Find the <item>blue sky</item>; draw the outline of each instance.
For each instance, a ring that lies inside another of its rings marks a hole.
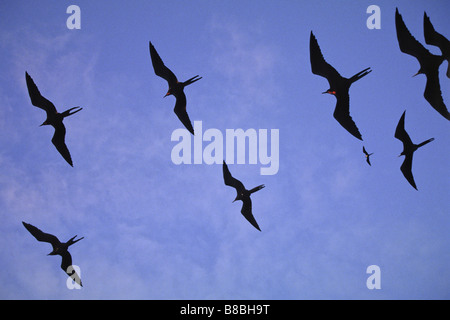
[[[78,1],[14,1],[0,2],[0,101],[0,234],[0,299],[450,299],[449,204],[449,123],[423,99],[425,76],[411,77],[420,69],[416,59],[399,51],[393,17],[397,6],[410,32],[423,44],[423,14],[425,10],[437,31],[450,38],[449,1],[213,1],[163,1]],[[279,129],[279,171],[274,175],[260,175],[261,164],[229,164],[230,172],[249,188],[265,183],[266,188],[253,195],[253,212],[262,232],[257,231],[240,215],[241,202],[232,203],[236,191],[224,185],[221,164],[173,164],[170,153],[177,142],[171,141],[172,132],[182,126],[173,112],[174,97],[163,98],[168,84],[154,74],[147,44],[151,40],[167,66],[183,81],[198,74],[204,78],[187,88],[187,109],[192,121],[202,121],[203,131],[216,128],[225,135],[226,129]],[[373,71],[350,88],[350,111],[365,141],[353,138],[332,116],[336,98],[320,94],[328,88],[327,80],[311,73],[308,38],[312,29],[327,61],[347,78],[370,66]],[[38,127],[45,119],[45,113],[31,105],[25,82],[25,70],[32,76],[43,95],[52,101],[60,111],[79,105],[84,110],[65,120],[67,131],[66,139],[75,167],[71,168],[51,145],[52,127]],[[74,235],[85,238],[70,248],[74,264],[80,266],[84,289],[68,290],[59,257],[46,256],[52,247],[34,240],[20,222],[26,221],[66,241]],[[415,143],[434,137],[435,141],[416,151],[412,170],[419,190],[414,190],[400,172],[402,144],[393,135],[402,111],[406,110],[406,129]],[[68,30],[66,8],[73,3],[81,8],[81,30]],[[381,8],[381,30],[368,30],[366,7],[374,4]],[[381,289],[368,290],[366,267],[377,264],[381,271]],[[441,65],[441,88],[445,103],[450,104],[449,79],[442,74],[448,64]],[[361,146],[374,153],[371,166],[367,166]],[[438,48],[426,46],[432,53],[439,54]]]

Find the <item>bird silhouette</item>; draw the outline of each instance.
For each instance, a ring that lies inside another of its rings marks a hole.
[[[187,113],[186,106],[186,97],[183,88],[203,78],[197,75],[183,82],[179,82],[177,78],[173,72],[168,68],[164,64],[162,60],[154,47],[151,42],[149,42],[150,54],[154,71],[156,75],[163,78],[168,82],[169,88],[165,96],[174,95],[176,99],[174,110],[175,113],[179,119],[190,133],[194,134],[194,130],[191,122]]]
[[[236,189],[237,195],[233,202],[238,201],[236,200],[241,200],[243,203],[241,210],[241,214],[257,229],[261,232],[261,230],[256,221],[252,213],[252,202],[250,196],[253,193],[265,187],[264,185],[260,185],[250,190],[246,189],[242,182],[234,178],[231,174],[225,161],[223,161],[223,173],[224,181],[225,185],[230,186]]]
[[[46,111],[47,117],[45,121],[40,125],[50,125],[54,127],[55,131],[52,140],[51,140],[54,145],[58,151],[67,162],[73,167],[73,164],[71,156],[65,142],[66,129],[63,123],[63,119],[68,116],[72,115],[83,109],[79,107],[74,107],[67,110],[62,113],[59,113],[52,102],[42,96],[33,80],[26,71],[26,81],[29,94],[31,101],[33,105],[42,109]],[[75,109],[77,109],[76,111],[70,112]]]
[[[374,153],[370,153],[370,155],[366,150],[364,146],[363,147],[363,153],[364,153],[366,158],[366,162],[370,165],[371,165],[370,160],[370,156]]]
[[[434,29],[429,17],[427,15],[424,11],[424,32],[425,42],[430,45],[437,46],[441,51],[443,57],[448,63],[447,73],[446,74],[449,79],[450,77],[450,41],[445,37]]]
[[[311,30],[310,39],[310,57],[312,73],[324,77],[328,80],[330,88],[324,92],[336,96],[337,101],[333,116],[345,129],[355,137],[361,140],[363,140],[360,132],[354,121],[350,116],[349,103],[349,89],[352,83],[360,79],[372,71],[367,68],[349,78],[342,77],[336,70],[336,69],[326,62],[323,56],[317,40],[312,31]]]
[[[75,271],[73,267],[71,269],[72,263],[72,257],[68,251],[68,247],[79,241],[83,239],[84,237],[74,240],[77,236],[72,237],[69,241],[63,243],[59,241],[57,237],[51,234],[45,233],[36,227],[30,224],[26,223],[22,221],[25,228],[39,241],[43,242],[47,242],[51,244],[53,249],[48,255],[59,255],[62,257],[61,268],[66,273],[78,284],[81,286],[83,285],[79,276]]]
[[[420,43],[413,37],[407,28],[397,8],[396,7],[395,20],[398,42],[401,51],[415,57],[418,61],[420,65],[420,69],[414,76],[421,74],[425,74],[427,79],[424,93],[424,97],[432,107],[448,120],[450,120],[450,114],[443,100],[443,99],[440,87],[439,74],[439,67],[444,60],[444,57],[432,54]],[[435,39],[437,35],[431,36],[428,26],[426,33],[429,34],[428,38]]]
[[[405,158],[400,168],[404,176],[411,185],[417,190],[417,187],[413,177],[412,170],[412,165],[413,155],[416,150],[426,144],[434,140],[434,138],[429,138],[431,139],[426,140],[419,144],[414,144],[406,131],[404,127],[405,116],[406,110],[405,110],[400,119],[396,128],[395,134],[395,138],[399,139],[403,144],[403,150],[399,156],[405,155]]]

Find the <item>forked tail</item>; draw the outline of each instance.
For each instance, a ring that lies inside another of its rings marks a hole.
[[[360,79],[370,73],[373,70],[369,70],[370,68],[371,67],[367,68],[354,75],[349,79],[351,82],[352,83]]]
[[[434,140],[434,138],[431,138],[427,140],[422,142],[423,143],[418,144],[417,146],[418,148]]]
[[[77,235],[73,237],[67,242],[68,246],[70,246],[83,239],[85,238],[83,237],[82,237],[76,240],[74,240],[77,236]]]
[[[260,185],[256,187],[250,190],[249,189],[250,194],[251,194],[264,188],[266,186],[264,185]]]
[[[203,78],[198,76],[200,75],[197,75],[189,79],[184,82],[183,81],[184,86],[190,85],[191,84]]]

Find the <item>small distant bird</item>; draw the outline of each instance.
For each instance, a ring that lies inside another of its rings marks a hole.
[[[176,103],[174,109],[175,114],[177,115],[179,119],[190,133],[194,134],[194,130],[186,110],[186,97],[184,91],[184,87],[193,83],[203,78],[196,75],[196,76],[191,78],[184,82],[179,82],[177,78],[173,72],[168,68],[164,64],[162,60],[154,47],[151,42],[149,42],[150,52],[153,67],[156,75],[161,77],[168,82],[169,88],[165,96],[174,95],[176,99]]]
[[[236,189],[237,195],[234,201],[241,200],[243,203],[241,210],[241,214],[257,229],[261,231],[252,213],[252,204],[250,196],[253,193],[260,190],[266,186],[260,185],[250,190],[247,190],[242,183],[242,182],[234,178],[231,174],[225,161],[223,161],[223,174],[225,186],[226,185],[230,186]]]
[[[349,104],[349,89],[352,83],[360,79],[372,71],[367,68],[349,78],[342,77],[336,70],[336,69],[326,62],[323,56],[317,40],[311,30],[310,39],[310,57],[312,73],[326,78],[329,82],[330,88],[324,92],[336,96],[337,101],[333,116],[346,130],[358,139],[363,140],[360,132],[350,115]]]
[[[75,114],[77,112],[83,109],[79,107],[74,107],[67,110],[62,113],[57,112],[55,107],[52,102],[51,102],[41,95],[36,85],[32,79],[26,71],[26,81],[30,98],[33,105],[42,109],[47,113],[47,119],[40,125],[50,125],[54,127],[55,131],[52,140],[51,140],[54,145],[58,151],[69,164],[73,167],[73,164],[71,156],[65,142],[66,129],[63,123],[63,119],[68,116]],[[70,112],[75,109],[77,109],[76,111]]]
[[[364,153],[366,158],[366,162],[370,165],[371,165],[370,160],[370,156],[374,153],[370,153],[370,155],[366,150],[364,146],[363,147],[363,153]]]
[[[444,57],[432,54],[420,43],[413,37],[407,28],[397,8],[395,15],[395,21],[398,41],[400,49],[402,52],[415,57],[418,61],[420,65],[420,69],[414,76],[421,74],[425,74],[427,79],[424,94],[425,99],[429,102],[429,104],[445,118],[450,121],[450,114],[443,100],[440,87],[439,74],[439,67],[444,60]],[[435,40],[440,38],[430,30],[430,25],[427,24],[426,14],[424,24],[426,27],[425,31],[427,40],[436,43],[443,44],[442,40]]]
[[[449,79],[450,77],[450,41],[445,37],[436,31],[433,26],[429,18],[424,11],[424,33],[425,41],[427,44],[436,46],[440,48],[443,57],[448,63],[447,73],[446,74]]]
[[[26,229],[39,241],[43,242],[47,242],[51,244],[53,249],[48,255],[60,255],[62,258],[61,266],[62,270],[68,274],[75,282],[82,286],[82,283],[80,278],[73,268],[68,268],[72,266],[72,259],[70,254],[68,251],[68,247],[79,241],[83,239],[84,237],[74,240],[78,236],[74,236],[65,243],[61,243],[56,236],[51,234],[45,233],[36,227],[28,223],[22,222]]]
[[[404,126],[404,122],[406,110],[405,110],[400,119],[396,128],[395,134],[395,138],[399,139],[403,144],[403,150],[399,157],[403,155],[405,156],[404,162],[402,164],[400,169],[404,176],[411,185],[417,190],[417,187],[413,177],[412,171],[412,167],[413,153],[420,147],[434,140],[434,138],[431,138],[419,144],[414,144],[405,130]]]

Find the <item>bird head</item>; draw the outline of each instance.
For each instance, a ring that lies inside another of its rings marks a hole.
[[[170,88],[163,98],[168,97],[166,96],[172,95],[172,92],[170,90]]]
[[[47,255],[47,256],[52,255],[57,255],[58,253],[58,249],[54,249],[53,251],[48,254]]]
[[[423,71],[422,66],[417,73],[412,76],[413,77],[414,77],[420,74],[425,74],[424,69]]]
[[[331,89],[329,89],[324,92],[322,92],[322,94],[326,94],[326,93],[334,95],[336,95],[336,91]]]

